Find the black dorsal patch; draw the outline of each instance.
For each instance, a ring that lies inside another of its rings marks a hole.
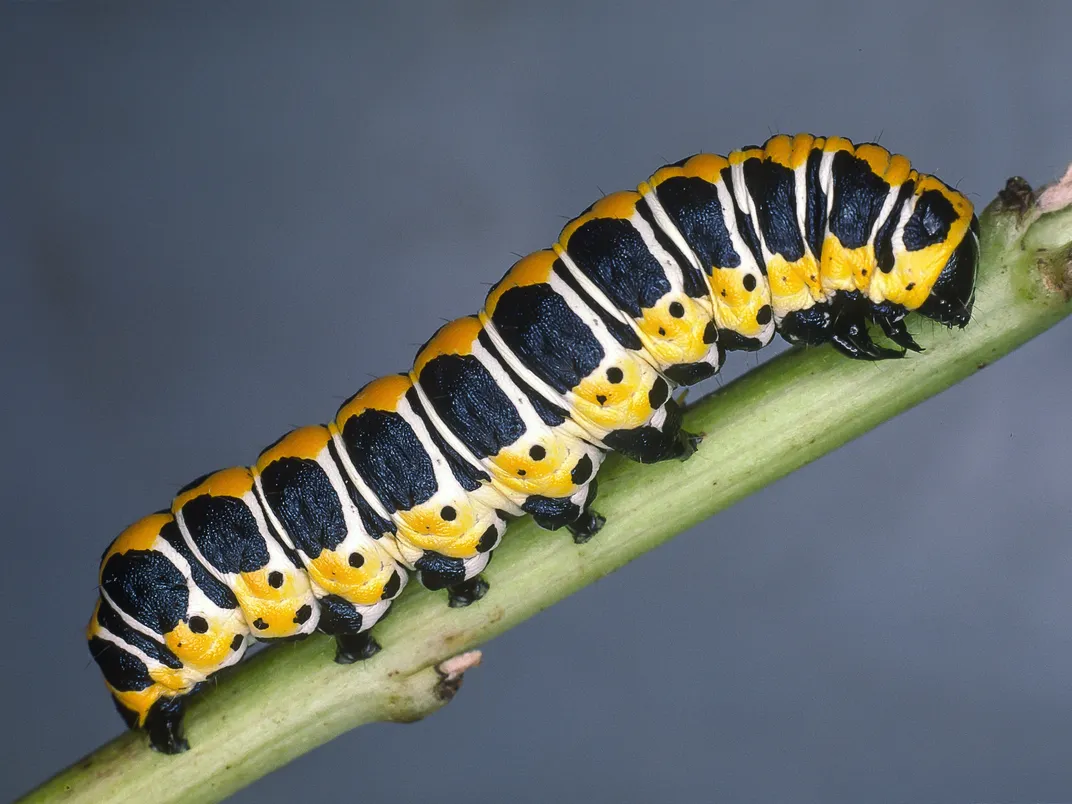
[[[492,319],[497,332],[510,350],[526,368],[559,393],[565,393],[577,385],[597,368],[604,356],[604,350],[592,332],[581,319],[548,284],[513,287],[501,296]]]
[[[368,409],[356,416],[351,416],[346,422],[341,434],[348,456],[363,480],[390,513],[399,510],[408,511],[428,500],[438,489],[431,460],[424,446],[410,425],[398,412]]]
[[[655,239],[662,249],[668,253],[680,270],[686,294],[692,298],[702,298],[707,296],[708,292],[707,285],[703,277],[673,239],[658,224],[652,209],[647,200],[643,198],[637,205],[637,210],[641,217],[652,228]]]
[[[525,433],[525,426],[515,407],[487,369],[475,355],[439,355],[428,362],[420,372],[419,381],[422,389],[443,422],[457,438],[479,458],[483,459],[516,442]]]
[[[867,162],[846,151],[839,151],[834,155],[832,164],[833,186],[833,198],[828,225],[830,230],[845,248],[859,248],[866,245],[890,188],[889,184],[871,170]]]
[[[580,284],[575,276],[569,271],[561,260],[556,260],[553,266],[554,274],[578,296],[586,307],[596,313],[604,325],[617,342],[625,348],[634,351],[639,351],[643,349],[642,342],[632,327],[607,310],[592,297]]]
[[[490,475],[469,463],[447,442],[425,409],[415,389],[411,387],[406,394],[406,400],[424,423],[435,445],[447,462],[454,477],[466,491],[476,491],[483,483],[490,482]]]
[[[814,147],[808,157],[806,165],[806,184],[805,237],[812,254],[817,258],[821,256],[827,220],[827,196],[821,184],[820,169],[823,157],[823,150]]]
[[[570,237],[566,247],[567,252],[580,271],[618,308],[634,319],[641,317],[644,309],[653,307],[661,297],[670,291],[670,285],[660,264],[644,243],[640,234],[629,221],[615,218],[597,218],[582,225]]]
[[[108,683],[118,691],[138,691],[146,689],[154,683],[144,662],[118,645],[99,637],[92,637],[89,641],[90,652]],[[136,713],[129,713],[129,717],[121,711],[128,726],[133,727],[138,722]]]
[[[542,421],[552,427],[557,427],[566,421],[568,414],[566,410],[550,402],[532,388],[515,370],[508,360],[504,357],[486,332],[482,329],[478,339],[483,348],[493,357],[498,365],[510,378],[513,383],[524,393],[526,398]]]
[[[207,570],[193,554],[183,537],[176,522],[171,520],[161,530],[160,535],[175,551],[185,559],[190,568],[192,579],[197,587],[216,605],[224,609],[238,609],[238,602],[232,591]]]
[[[111,556],[101,569],[101,587],[120,610],[157,634],[163,635],[173,630],[186,616],[189,597],[186,579],[180,570],[162,553],[150,550],[133,550]]]
[[[118,612],[107,601],[102,599],[97,612],[97,622],[108,631],[133,647],[141,651],[151,658],[170,668],[177,669],[183,667],[182,662],[161,643],[136,630],[126,623]],[[154,588],[150,586],[140,589],[142,596],[149,598],[153,596]],[[178,620],[166,631],[157,633],[166,634],[178,625]],[[163,619],[170,619],[170,614],[165,614]],[[130,616],[134,615],[130,612],[125,612]],[[181,615],[185,616],[185,608]]]
[[[261,483],[266,503],[273,511],[297,549],[313,560],[317,558],[323,549],[334,550],[348,535],[340,498],[322,467],[315,460],[291,457],[283,457],[269,464],[261,473]]]
[[[795,174],[791,169],[770,160],[754,158],[746,160],[742,166],[746,189],[753,200],[759,230],[764,242],[771,253],[780,255],[790,262],[794,262],[804,257],[804,243],[797,220],[795,189]]]
[[[397,529],[394,523],[381,517],[372,507],[370,503],[363,497],[344,466],[334,439],[328,442],[329,453],[331,458],[341,475],[349,497],[356,508],[365,530],[373,539],[379,539],[386,533],[396,533]]]
[[[710,275],[714,268],[734,268],[740,266],[741,258],[734,248],[725,219],[725,214],[718,196],[717,186],[699,178],[675,177],[661,183],[655,191],[664,210],[697,256],[703,269]]]
[[[913,212],[905,226],[903,236],[905,248],[909,251],[915,251],[946,241],[952,224],[956,222],[958,216],[951,202],[939,190],[928,190],[920,195]]]
[[[209,564],[219,572],[224,574],[251,572],[261,569],[268,563],[269,557],[265,540],[252,513],[243,501],[232,497],[203,495],[190,500],[182,508],[183,519],[194,545]]]
[[[736,225],[738,232],[755,259],[762,273],[766,276],[766,264],[762,256],[762,250],[752,217],[739,207],[737,202],[733,177],[731,167],[725,167],[721,173],[722,179],[729,192],[730,196],[734,200],[733,205]]]

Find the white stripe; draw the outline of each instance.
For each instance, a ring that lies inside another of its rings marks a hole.
[[[208,562],[198,548],[194,541],[186,524],[181,508],[174,513],[175,520],[186,543],[191,552],[204,569],[210,574],[226,586],[233,592],[229,579],[229,575],[222,573]]]
[[[920,197],[918,194],[914,193],[912,197],[908,199],[902,208],[900,217],[891,240],[892,248],[895,260],[902,254],[906,252],[907,248],[904,244],[904,231],[907,224],[915,210]]]
[[[659,227],[689,261],[694,270],[698,271],[701,276],[706,276],[706,268],[702,266],[698,257],[664,209],[658,199],[656,190],[652,189],[642,197],[648,203],[656,222]]]
[[[637,211],[629,218],[629,222],[640,235],[645,246],[651,254],[662,267],[664,275],[671,287],[670,293],[684,293],[684,280],[681,267],[673,256],[660,245],[650,224]]]
[[[469,492],[461,484],[454,475],[446,459],[435,443],[424,421],[410,405],[408,400],[404,400],[397,411],[413,429],[416,435],[432,462],[438,491],[429,499],[434,499],[441,494],[455,500],[464,498],[469,505],[476,509],[489,507],[475,496],[480,489]],[[421,398],[421,402],[438,432],[445,437],[450,431],[426,402],[426,398]],[[498,502],[509,503],[490,483],[481,483],[482,487],[489,489]],[[421,397],[420,389],[417,396]],[[478,344],[473,345],[479,349]]]
[[[98,629],[94,635],[112,644],[134,656],[144,663],[149,670],[160,669],[164,669],[173,670],[156,659],[151,657],[135,646],[127,642],[117,635],[98,623]]]
[[[370,488],[364,481],[349,457],[346,446],[341,437],[341,433],[336,431],[332,436],[339,457],[347,474],[358,490],[360,494],[375,512],[379,516],[386,521],[392,522],[393,518]]]
[[[485,468],[480,461],[469,449],[450,429],[437,413],[420,384],[416,382],[415,388],[425,413],[435,429],[441,436],[465,461],[486,474]],[[482,487],[488,489],[496,498],[496,506],[516,516],[520,516],[524,513],[515,503],[503,496],[502,492],[489,482],[482,482]],[[462,488],[451,472],[451,481],[461,494],[465,496],[470,505],[476,507],[485,505],[473,496],[476,492],[471,493]],[[480,344],[474,344],[478,349]],[[497,504],[501,500],[502,505]]]
[[[563,397],[530,370],[524,364],[509,348],[497,331],[493,323],[489,319],[483,322],[484,330],[498,351],[525,383],[550,404],[558,408],[566,411],[568,418],[574,415],[571,407]],[[427,406],[426,398],[421,390],[422,402]]]
[[[873,226],[868,241],[874,249],[877,246],[876,238],[879,231],[890,214],[891,214],[898,195],[900,191],[901,185],[891,186],[886,198]]]
[[[132,629],[162,644],[163,635],[154,631],[122,610],[102,587],[99,591],[102,600],[108,604],[120,617],[124,623]]]
[[[800,166],[793,171],[794,179],[794,191],[796,206],[796,214],[798,231],[806,253],[818,260],[821,255],[814,254],[808,241],[806,223],[807,197],[807,158]]]

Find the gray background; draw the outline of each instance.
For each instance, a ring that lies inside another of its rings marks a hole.
[[[877,4],[808,3],[512,4],[469,2],[375,12],[295,4],[288,9],[136,12],[9,6],[0,25],[0,336],[3,412],[0,706],[0,798],[10,798],[121,731],[83,642],[100,551],[127,522],[166,504],[179,484],[209,469],[246,461],[288,426],[322,419],[371,375],[399,370],[441,320],[472,311],[517,253],[549,245],[562,223],[605,191],[633,186],[658,165],[700,150],[726,151],[784,130],[878,138],[985,203],[1012,173],[1041,184],[1072,160],[1072,4],[903,2]],[[1072,690],[1069,406],[1072,327],[1067,322],[983,373],[769,488],[493,642],[456,703],[418,726],[369,726],[341,737],[238,795],[236,801],[360,800],[365,801],[1072,801]],[[727,374],[748,370],[758,358],[736,355]]]

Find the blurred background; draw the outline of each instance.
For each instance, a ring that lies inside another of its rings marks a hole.
[[[83,641],[101,550],[129,522],[166,504],[180,484],[212,468],[246,462],[289,426],[323,420],[368,377],[406,368],[415,349],[443,320],[472,311],[517,254],[550,245],[564,221],[607,191],[633,187],[656,167],[700,150],[725,152],[784,130],[877,139],[986,204],[1010,174],[1043,184],[1072,161],[1072,5],[1055,2],[900,2],[893,5],[828,2],[400,3],[378,10],[313,4],[266,6],[7,6],[0,21],[0,357],[3,514],[0,799],[10,799],[122,731]],[[237,794],[235,802],[311,800],[477,801],[1072,801],[1072,651],[1068,614],[1072,599],[1071,325],[1068,321],[987,370],[727,511],[494,641],[454,704],[419,725],[361,727]],[[733,377],[766,358],[736,354],[726,370]],[[642,587],[668,591],[655,601],[637,594]]]

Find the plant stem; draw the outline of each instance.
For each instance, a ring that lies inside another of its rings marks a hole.
[[[450,684],[443,684],[443,662],[486,641],[700,521],[984,367],[1072,313],[1072,207],[1038,210],[1026,185],[1011,183],[982,216],[982,259],[976,297],[982,313],[964,330],[950,331],[933,324],[915,327],[926,352],[877,365],[844,359],[828,347],[787,352],[699,402],[688,413],[686,427],[707,437],[690,460],[643,467],[612,457],[601,471],[598,510],[607,516],[607,526],[586,545],[575,546],[566,532],[547,533],[527,519],[514,524],[486,574],[492,589],[485,599],[463,610],[447,608],[445,592],[429,593],[412,583],[375,635],[384,649],[372,659],[350,667],[334,664],[332,643],[323,636],[273,647],[221,676],[218,686],[194,698],[186,722],[192,750],[180,756],[164,756],[149,750],[144,734],[127,732],[30,793],[23,801],[106,802],[215,802],[334,736],[367,722],[417,720],[442,706],[473,656],[460,657]]]

